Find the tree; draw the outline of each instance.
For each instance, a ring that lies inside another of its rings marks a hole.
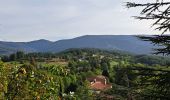
[[[10,60],[12,61],[16,61],[17,56],[15,55],[17,54],[11,54],[9,57]]]
[[[159,54],[168,55],[170,54],[170,36],[164,33],[170,31],[170,2],[163,0],[155,0],[154,2],[138,3],[127,2],[126,6],[127,8],[138,7],[143,7],[143,8],[139,16],[135,16],[135,18],[142,20],[152,20],[155,22],[151,25],[154,26],[156,26],[156,30],[158,30],[162,32],[163,33],[159,35],[149,36],[139,36],[139,38],[143,39],[145,41],[150,41],[154,44],[159,45],[160,47],[155,49],[155,54]]]
[[[20,51],[17,51],[16,54],[17,59],[22,59],[24,56],[24,52]]]
[[[166,0],[156,0],[151,2],[137,3],[127,2],[126,6],[127,8],[138,7],[143,7],[143,8],[139,16],[135,16],[135,18],[142,20],[151,20],[155,22],[151,25],[157,27],[154,29],[161,31],[162,34],[158,35],[150,36],[139,36],[139,38],[145,41],[150,41],[154,44],[159,46],[160,47],[155,49],[154,48],[155,52],[154,54],[158,54],[169,55],[170,53],[170,35],[164,34],[169,31],[170,31],[170,2],[169,2]],[[136,69],[140,72],[142,72],[144,80],[144,81],[140,83],[144,84],[145,82],[145,87],[146,91],[143,93],[143,97],[142,95],[140,96],[145,98],[144,99],[150,99],[159,100],[157,99],[164,100],[169,100],[170,98],[170,90],[169,92],[170,86],[169,80],[170,78],[170,73],[168,69],[163,70],[159,69],[149,68],[150,69],[142,68],[140,69]],[[138,76],[140,76],[139,74]],[[149,84],[149,88],[148,86]],[[142,78],[141,79],[142,81]]]

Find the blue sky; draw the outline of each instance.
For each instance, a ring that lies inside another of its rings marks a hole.
[[[109,35],[122,34],[120,35],[127,34],[152,34],[154,29],[149,27],[151,22],[145,21],[140,21],[130,17],[138,14],[137,10],[133,9],[127,9],[123,6],[125,1],[139,1],[137,0],[0,0],[0,41],[27,41],[41,39],[46,39],[54,41],[58,40],[71,38],[80,36],[85,35]]]

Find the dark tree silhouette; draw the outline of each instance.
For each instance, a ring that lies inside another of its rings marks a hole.
[[[152,0],[154,1],[150,2],[145,1],[145,3],[137,3],[127,2],[126,5],[127,8],[139,7],[143,7],[143,8],[139,16],[133,16],[136,18],[142,20],[152,20],[155,22],[151,25],[157,27],[154,29],[161,31],[162,34],[158,35],[150,36],[139,36],[139,38],[143,39],[145,41],[150,41],[156,45],[160,46],[159,48],[153,49],[156,51],[155,54],[159,54],[168,55],[170,54],[170,35],[165,34],[165,32],[169,32],[170,30],[170,2],[168,2],[164,0]]]
[[[143,7],[142,11],[141,11],[139,16],[133,16],[137,19],[144,20],[150,20],[154,21],[152,24],[152,26],[156,27],[155,30],[157,30],[161,32],[161,34],[160,35],[148,36],[137,36],[141,39],[145,41],[150,41],[154,44],[160,46],[153,50],[155,50],[155,54],[157,54],[170,55],[170,35],[169,35],[165,33],[170,31],[170,2],[167,1],[169,0],[153,0],[149,2],[149,0],[145,1],[142,2],[144,3],[136,3],[128,2],[126,3],[126,7],[129,8]],[[170,73],[168,69],[167,69],[164,71],[155,71],[154,68],[148,69],[140,68],[142,69],[134,69],[137,70],[138,70],[143,77],[144,77],[144,81],[140,82],[143,84],[147,83],[148,82],[150,83],[150,87],[154,86],[153,87],[150,92],[150,90],[147,90],[152,94],[148,94],[148,92],[139,94],[144,98],[155,100],[169,100],[170,98],[170,77]],[[150,75],[151,73],[153,74],[153,73],[157,75]],[[134,70],[133,67],[131,70]],[[141,80],[143,80],[142,77]],[[167,68],[169,68],[168,66]],[[151,80],[152,79],[154,80]]]

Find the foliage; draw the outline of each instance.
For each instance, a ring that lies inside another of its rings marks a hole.
[[[138,37],[145,41],[150,41],[154,44],[158,46],[155,50],[155,54],[159,54],[168,55],[170,54],[170,36],[165,34],[165,32],[169,32],[170,28],[170,11],[169,13],[170,7],[170,2],[163,0],[155,0],[155,2],[153,2],[147,3],[149,2],[138,4],[140,3],[137,3],[127,2],[127,5],[125,5],[129,8],[134,7],[144,7],[140,14],[142,15],[135,17],[138,19],[143,20],[143,19],[147,20],[151,20],[155,21],[152,26],[156,26],[156,29],[163,32],[162,33],[161,35],[147,36],[140,36]],[[168,66],[162,70],[162,68],[161,69],[149,68],[140,68],[140,75],[139,74],[137,75],[141,76],[141,84],[142,84],[144,88],[140,90],[143,92],[141,92],[143,99],[145,98],[149,99],[158,100],[158,99],[169,100],[170,98],[170,86],[169,79],[170,73],[168,64],[164,64]],[[164,66],[160,66],[162,67]],[[160,68],[159,66],[158,68]]]
[[[169,66],[169,59],[164,57],[153,56],[139,55],[138,56],[125,54],[116,54],[110,51],[109,52],[101,51],[96,51],[94,52],[80,49],[78,52],[73,50],[71,52],[67,51],[58,55],[52,54],[50,58],[42,56],[34,56],[27,58],[28,54],[24,54],[21,58],[14,61],[6,62],[0,62],[0,99],[6,99],[10,100],[17,99],[35,99],[48,100],[46,99],[55,100],[59,99],[74,100],[86,100],[101,99],[101,97],[106,95],[108,96],[112,96],[116,99],[136,99],[140,100],[147,99],[161,99],[159,98],[169,99]],[[107,82],[112,84],[113,88],[109,90],[103,91],[99,94],[97,94],[89,88],[90,83],[85,79],[98,75],[103,75],[107,77]],[[56,60],[61,61],[67,62],[68,63],[63,65],[55,63]],[[39,59],[45,59],[44,61],[40,61]],[[64,59],[63,59],[66,54],[68,56]]]
[[[162,33],[161,35],[147,36],[140,36],[138,37],[145,41],[150,41],[154,44],[159,46],[159,48],[153,49],[156,51],[155,54],[162,54],[169,55],[170,53],[170,37],[169,35],[165,35],[164,33],[169,31],[170,29],[170,11],[169,13],[170,7],[170,2],[163,0],[155,0],[155,1],[143,3],[137,3],[127,2],[127,5],[125,5],[129,8],[136,7],[144,7],[141,12],[140,14],[142,15],[134,17],[141,20],[152,20],[155,22],[151,25],[156,26],[156,30],[162,31]]]

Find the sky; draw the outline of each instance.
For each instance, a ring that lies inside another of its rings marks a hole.
[[[154,34],[156,33],[152,27],[151,29],[151,22],[147,21],[143,21],[135,20],[132,16],[138,15],[141,11],[134,9],[127,9],[124,2],[130,1],[133,2],[140,0],[0,0],[0,41],[18,41],[16,42],[25,41],[29,41],[41,39],[45,39],[53,41],[72,38],[84,35],[124,35],[128,34],[132,35],[145,34]]]

